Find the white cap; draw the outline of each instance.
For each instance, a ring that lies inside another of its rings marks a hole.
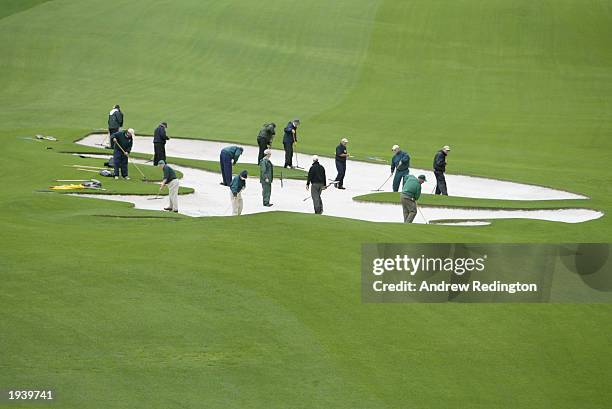
[[[399,145],[393,145],[392,150],[393,151],[398,150],[400,149]]]
[[[443,150],[448,151],[450,151],[451,150],[449,146],[447,145],[443,147]]]
[[[314,162],[318,162],[319,158],[318,155],[313,155],[312,157],[312,161]]]
[[[265,149],[264,151],[264,155],[268,156],[272,154],[272,150],[270,149]]]
[[[135,136],[135,132],[133,128],[129,128],[127,131],[128,133],[132,135],[133,138]]]
[[[342,138],[341,141],[343,143],[348,143],[348,139],[346,138]]]

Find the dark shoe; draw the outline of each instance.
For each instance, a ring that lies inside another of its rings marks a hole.
[[[274,205],[270,203],[268,204],[264,204],[264,206],[269,207],[273,206]]]
[[[345,190],[346,188],[342,186],[337,187],[338,189]]]
[[[220,185],[225,186],[226,186],[228,185],[223,182],[220,182]]]
[[[178,210],[173,210],[173,212],[178,213]]]
[[[162,210],[168,211],[172,211],[172,208],[168,207],[167,207]]]

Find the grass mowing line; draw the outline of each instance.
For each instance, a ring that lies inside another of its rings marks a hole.
[[[545,209],[549,210],[578,208],[579,209],[590,209],[592,202],[587,199],[577,199],[542,201],[543,200],[533,201],[503,200],[495,199],[486,199],[459,197],[436,195],[422,194],[419,200],[419,205],[429,207],[463,208],[470,209],[514,210],[541,210]],[[353,200],[361,202],[400,204],[400,194],[393,192],[383,192],[363,195],[354,197]]]
[[[179,220],[184,220],[184,219],[180,217],[164,216],[135,216],[119,215],[101,214],[93,215],[93,217],[113,218],[128,219],[153,219],[174,220],[172,221]]]
[[[79,189],[73,191],[69,190],[65,191],[56,191],[50,190],[49,192],[61,193],[66,194],[96,194],[100,195],[123,196],[151,196],[156,193],[135,192],[133,193],[129,192],[107,191],[94,190],[92,191],[84,191],[88,189]],[[179,189],[179,195],[184,195],[193,193],[195,191],[191,188],[181,187]],[[161,196],[168,196],[168,192],[163,192],[158,195]]]
[[[492,223],[498,219],[464,219],[458,218],[460,219],[437,219],[429,220],[429,224],[433,224],[434,225],[439,224],[443,224],[447,223],[451,224],[466,223],[485,223],[488,225],[494,224]]]

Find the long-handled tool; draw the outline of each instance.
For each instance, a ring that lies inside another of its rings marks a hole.
[[[161,185],[160,188],[158,192],[155,197],[151,198],[147,198],[147,200],[156,200],[161,199],[160,195],[163,188]]]
[[[90,169],[105,170],[109,168],[104,167],[99,167],[83,165],[62,165],[66,167],[81,168]]]
[[[140,169],[137,164],[133,162],[134,165],[143,178],[142,180],[145,181],[147,180],[146,176],[144,174]],[[119,147],[122,152],[129,158],[129,157],[128,153],[122,148],[122,146],[117,142],[114,144]]]
[[[53,181],[60,182],[89,182],[100,183],[100,181],[92,178],[93,179],[57,179]]]
[[[416,205],[416,202],[415,204],[416,206],[418,211],[425,222],[425,224],[429,224],[429,223],[425,217],[424,216],[420,208],[420,206]]]
[[[283,174],[281,170],[280,175],[280,180],[281,188],[283,188]]]
[[[41,143],[42,143],[42,141],[36,138],[28,137],[20,137],[20,139],[25,140],[30,140],[35,141]]]
[[[393,175],[395,173],[391,173],[388,177],[378,189],[374,190],[371,191],[376,192],[382,191],[383,186],[386,184]]]
[[[294,152],[296,160],[296,164],[295,168],[300,169],[305,169],[301,167],[300,168],[299,163],[298,154],[296,150],[294,150]]]
[[[379,162],[386,162],[384,163],[388,162],[384,159],[377,157],[367,157],[367,159],[372,160]]]
[[[326,185],[324,189],[326,189],[332,185],[336,184],[339,182],[337,181],[333,181]],[[310,196],[309,196],[305,198],[304,197],[303,201],[306,201],[312,197]]]

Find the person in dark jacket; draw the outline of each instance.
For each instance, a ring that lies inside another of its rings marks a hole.
[[[337,172],[338,172],[335,181],[337,181],[336,188],[341,189],[345,189],[343,183],[346,171],[346,163],[349,156],[347,149],[348,139],[342,138],[341,142],[336,148],[335,161]]]
[[[243,207],[243,200],[241,194],[242,190],[246,189],[246,180],[248,176],[248,172],[244,169],[241,173],[233,178],[230,184],[230,196],[232,204],[233,214],[235,217],[241,214]]]
[[[115,105],[109,113],[108,121],[109,139],[109,147],[113,150],[112,135],[117,132],[123,125],[123,114],[120,109],[120,105]]]
[[[259,163],[265,155],[264,152],[267,149],[271,148],[272,142],[275,135],[275,130],[276,124],[271,123],[269,124],[265,124],[258,134],[257,141],[259,147],[258,162]]]
[[[398,145],[394,145],[392,148],[394,155],[391,160],[391,174],[395,173],[393,181],[393,192],[398,192],[400,187],[400,183],[403,183],[404,177],[409,174],[410,156],[406,152],[402,151]]]
[[[161,122],[154,132],[153,142],[154,148],[154,161],[153,159],[154,166],[157,166],[160,160],[166,161],[166,157],[165,146],[166,142],[169,138],[166,133],[167,126],[168,126],[166,122]]]
[[[169,197],[169,205],[163,210],[169,211],[178,212],[178,203],[179,181],[174,170],[170,166],[166,164],[164,160],[159,160],[158,165],[163,171],[163,179],[160,185],[160,193],[164,186],[168,185]]]
[[[263,206],[270,207],[274,204],[270,203],[271,190],[273,179],[273,165],[270,160],[271,155],[273,150],[267,148],[264,152],[264,156],[259,164],[260,168],[260,182],[262,186]]]
[[[313,202],[315,214],[323,214],[323,204],[321,198],[321,192],[327,188],[326,183],[327,180],[325,170],[323,166],[319,164],[319,159],[317,155],[314,155],[312,159],[313,163],[308,173],[306,189],[310,191]],[[312,183],[312,188],[309,187]]]
[[[292,162],[294,150],[294,144],[297,143],[297,129],[300,124],[300,119],[294,119],[288,123],[284,130],[283,144],[285,152],[285,161],[284,168],[293,168],[293,164]]]
[[[114,148],[113,160],[114,162],[114,178],[118,179],[119,175],[119,171],[121,171],[121,176],[125,179],[129,180],[128,171],[128,155],[131,151],[135,134],[133,129],[129,128],[128,130],[118,131],[112,135],[112,141]]]
[[[446,157],[450,151],[450,147],[447,145],[437,152],[434,158],[433,164],[434,174],[436,178],[437,183],[435,193],[437,195],[448,195],[446,182],[444,173],[446,169]]]
[[[419,200],[421,193],[421,186],[426,180],[426,176],[421,175],[417,178],[412,175],[407,175],[405,179],[402,191],[400,197],[403,210],[404,223],[412,223],[417,213],[417,201]]]
[[[223,180],[220,184],[225,186],[229,186],[232,179],[232,166],[236,164],[239,158],[243,152],[243,148],[236,146],[229,146],[222,149],[220,155],[220,166]]]

